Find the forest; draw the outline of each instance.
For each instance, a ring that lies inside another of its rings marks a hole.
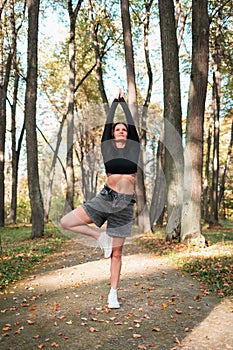
[[[167,240],[191,241],[203,244],[202,225],[217,226],[224,220],[232,220],[233,208],[232,175],[233,105],[233,4],[231,0],[141,0],[137,1],[121,0],[59,0],[52,2],[41,0],[0,0],[0,219],[0,226],[31,223],[31,239],[43,236],[45,225],[50,222],[59,225],[60,218],[78,205],[96,195],[105,179],[104,169],[100,149],[100,138],[109,107],[121,86],[139,132],[141,144],[140,164],[136,184],[136,197],[135,226],[140,233],[156,232],[156,227],[165,226]],[[119,110],[117,117],[122,118]]]

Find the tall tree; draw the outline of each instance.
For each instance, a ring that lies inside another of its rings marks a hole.
[[[136,86],[135,71],[134,58],[132,38],[130,18],[129,5],[129,0],[121,0],[121,12],[123,31],[124,44],[125,54],[126,70],[128,91],[128,101],[131,112],[134,119],[135,124],[138,125],[138,112],[137,99]],[[142,154],[141,152],[137,177],[136,186],[137,207],[138,223],[140,232],[150,231],[150,226],[149,213],[146,201],[146,193],[144,181],[143,163]]]
[[[153,72],[150,59],[149,38],[150,26],[151,8],[153,4],[153,0],[148,1],[144,1],[145,13],[144,18],[142,22],[143,26],[144,50],[148,81],[146,96],[143,105],[141,119],[141,132],[140,136],[141,140],[141,155],[139,172],[139,176],[137,184],[137,188],[139,193],[141,193],[141,198],[139,210],[140,213],[138,223],[139,225],[140,231],[150,231],[152,226],[151,220],[151,216],[148,208],[145,181],[145,162],[146,156],[147,134],[147,126],[148,110],[151,100],[152,91],[153,83]]]
[[[5,188],[4,184],[5,178],[4,174],[5,164],[5,145],[6,123],[6,110],[7,92],[9,83],[11,67],[13,55],[13,48],[10,44],[10,49],[5,52],[3,51],[6,47],[6,43],[4,42],[6,37],[6,29],[4,26],[5,6],[7,2],[2,0],[0,7],[0,226],[4,226],[5,222],[5,213],[4,209],[5,201]]]
[[[220,201],[219,196],[222,191],[222,184],[220,184],[220,172],[224,165],[220,163],[222,159],[221,152],[221,148],[224,144],[224,139],[220,135],[225,124],[230,128],[230,120],[228,116],[232,106],[231,87],[233,64],[231,50],[232,52],[232,32],[230,23],[232,22],[232,2],[223,0],[219,1],[214,0],[209,3],[210,23],[210,70],[212,73],[211,78],[212,96],[209,120],[208,124],[206,153],[205,170],[205,176],[203,186],[204,218],[205,222],[214,225],[218,224],[219,207]],[[224,176],[226,180],[228,178]]]
[[[43,202],[40,188],[38,164],[38,150],[36,128],[36,113],[37,91],[38,58],[38,24],[39,14],[40,0],[27,0],[28,14],[28,45],[27,68],[26,96],[25,101],[25,117],[26,137],[27,159],[27,164],[28,180],[31,209],[32,230],[31,237],[32,238],[42,237],[44,230],[44,217]]]
[[[208,0],[192,0],[192,60],[191,75],[189,95],[187,117],[185,156],[184,189],[184,195],[181,230],[181,239],[195,241],[202,244],[204,243],[204,238],[201,234],[201,208],[202,186],[202,172],[203,150],[203,131],[205,104],[208,78],[208,72],[209,34]]]
[[[181,119],[182,115],[181,108],[180,87],[179,70],[178,47],[176,32],[176,27],[174,5],[173,0],[164,0],[159,4],[160,27],[162,51],[163,73],[164,116],[164,133],[165,155],[165,173],[167,188],[167,224],[166,228],[167,240],[171,241],[173,237],[179,235],[179,229],[181,220],[182,204],[183,200],[182,196],[183,188],[183,172],[184,168],[183,159],[182,134],[182,128]]]
[[[167,196],[166,183],[164,172],[165,164],[164,166],[165,157],[164,134],[164,124],[163,122],[160,131],[160,135],[158,143],[157,151],[154,155],[156,158],[156,170],[154,175],[155,181],[154,188],[151,201],[150,212],[150,223],[153,232],[153,226],[155,222],[159,227],[163,225],[165,209],[166,197]],[[156,141],[154,136],[154,138],[153,143],[157,142]]]
[[[206,147],[205,162],[205,167],[203,183],[203,203],[204,209],[203,207],[204,213],[204,220],[205,222],[209,222],[209,184],[210,164],[210,157],[212,141],[213,118],[213,114],[212,111],[211,111],[208,122],[208,127],[207,138],[206,143],[207,143]]]
[[[15,0],[10,0],[10,11],[12,39],[13,57],[13,77],[12,78],[13,82],[12,103],[9,102],[11,107],[11,131],[12,165],[12,169],[11,192],[11,204],[9,216],[8,221],[10,223],[16,223],[17,215],[17,198],[18,178],[18,174],[19,160],[22,143],[25,130],[25,123],[24,121],[20,133],[18,140],[18,144],[16,141],[16,131],[17,127],[16,122],[17,107],[18,101],[18,93],[20,80],[19,63],[17,48],[17,42],[18,34],[23,22],[25,14],[26,8],[26,4],[23,5],[23,10],[20,11],[22,14],[21,20],[17,28],[16,23],[16,19],[17,15],[15,12]]]
[[[221,200],[223,203],[225,190],[226,185],[226,181],[227,175],[229,169],[231,157],[232,155],[233,137],[233,117],[232,119],[231,128],[231,132],[229,144],[228,148],[227,155],[225,162],[221,180],[219,194],[218,198],[219,202],[218,204],[220,207]],[[225,212],[224,214],[224,219],[225,217]]]
[[[75,64],[76,60],[75,29],[77,17],[82,4],[83,0],[79,0],[76,6],[74,8],[72,0],[68,0],[69,26],[69,78],[67,96],[67,111],[68,109],[67,118],[67,145],[66,168],[66,177],[67,181],[66,198],[64,213],[67,213],[74,208],[74,178],[73,155],[73,144],[74,122],[74,114],[75,92],[75,87],[76,69]]]
[[[216,34],[214,38],[214,45],[212,54],[213,60],[213,88],[212,99],[213,109],[214,131],[213,153],[212,172],[212,179],[211,200],[211,208],[209,222],[214,225],[218,224],[218,197],[219,175],[219,151],[220,119],[220,109],[221,103],[220,99],[221,93],[221,69],[222,51],[221,47],[222,39],[222,7],[220,7],[218,11],[217,22]]]

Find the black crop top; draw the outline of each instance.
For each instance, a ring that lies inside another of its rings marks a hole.
[[[140,150],[140,143],[137,131],[130,111],[124,99],[120,97],[120,100],[114,99],[108,114],[103,133],[101,141],[101,151],[103,156],[106,173],[119,174],[129,174],[136,173]],[[123,148],[116,148],[114,140],[112,133],[113,121],[115,112],[119,102],[125,114],[128,128],[128,135],[125,147]]]

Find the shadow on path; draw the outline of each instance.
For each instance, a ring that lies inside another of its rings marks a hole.
[[[4,294],[0,295],[1,318],[0,322],[1,330],[0,346],[1,350],[42,349],[56,348],[74,350],[80,349],[89,350],[95,349],[114,350],[151,349],[166,350],[183,348],[192,350],[196,349],[221,350],[233,349],[233,304],[228,300],[222,300],[212,295],[204,295],[198,283],[186,274],[180,271],[164,257],[156,257],[137,247],[135,243],[126,245],[123,259],[122,276],[119,291],[119,300],[122,307],[118,310],[109,310],[106,305],[106,299],[109,289],[109,274],[110,260],[101,259],[99,251],[95,252],[90,248],[72,243],[67,250],[49,262],[33,275],[12,287]]]

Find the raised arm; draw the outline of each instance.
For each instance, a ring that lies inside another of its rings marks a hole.
[[[128,106],[123,97],[121,97],[119,102],[120,102],[121,105],[126,117],[128,128],[128,139],[135,140],[133,141],[139,142],[139,137],[135,126],[134,121],[132,117],[132,115],[128,107]]]
[[[116,109],[118,105],[119,102],[125,114],[128,127],[128,139],[135,140],[133,141],[140,142],[139,137],[133,120],[132,115],[128,107],[128,106],[123,97],[118,98],[120,99],[114,99],[110,108],[105,125],[101,141],[102,142],[109,140],[113,138],[112,133],[113,121]]]
[[[112,131],[113,121],[116,109],[119,102],[119,100],[118,99],[114,99],[114,101],[113,101],[107,116],[107,118],[104,129],[102,137],[101,142],[112,139]]]

